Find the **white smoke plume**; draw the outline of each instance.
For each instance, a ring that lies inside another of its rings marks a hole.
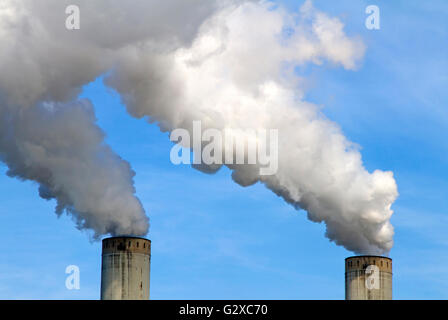
[[[294,206],[306,210],[311,221],[326,223],[328,239],[357,253],[384,254],[393,246],[393,228],[390,222],[392,204],[397,196],[397,189],[392,173],[377,170],[370,174],[363,166],[361,156],[355,145],[346,139],[337,125],[326,118],[315,105],[304,101],[304,79],[297,76],[293,68],[310,63],[339,65],[348,70],[356,70],[365,51],[362,41],[346,35],[341,21],[316,10],[307,0],[298,14],[293,14],[268,2],[230,1],[133,1],[76,1],[82,12],[81,29],[71,33],[63,28],[65,15],[59,15],[70,2],[66,1],[21,1],[19,6],[15,1],[3,0],[0,6],[0,104],[2,122],[0,152],[2,158],[9,166],[11,175],[40,182],[42,197],[56,197],[59,212],[65,209],[74,214],[79,226],[93,229],[99,235],[108,233],[143,234],[147,231],[147,221],[132,185],[132,172],[127,164],[104,145],[102,133],[95,125],[92,108],[87,101],[66,102],[77,98],[80,86],[107,72],[106,84],[119,92],[130,114],[157,123],[164,132],[180,128],[191,129],[193,121],[200,120],[204,128],[262,128],[279,130],[279,167],[276,175],[259,177],[257,167],[244,165],[229,165],[234,181],[246,187],[259,181]],[[200,168],[208,172],[216,171],[220,167]],[[67,128],[68,118],[73,118]]]
[[[60,214],[65,210],[73,215],[79,228],[88,228],[94,230],[94,238],[104,234],[129,234],[146,235],[148,227],[148,220],[139,201],[134,195],[135,191],[132,182],[134,174],[128,163],[119,157],[103,142],[104,138],[103,133],[95,124],[95,118],[91,104],[85,100],[64,104],[44,103],[16,113],[10,112],[1,114],[0,123],[0,150],[3,160],[9,167],[7,174],[12,177],[39,182],[39,194],[43,199],[57,199],[56,213]]]
[[[175,48],[191,41],[198,27],[205,18],[219,7],[215,1],[202,0],[162,2],[158,1],[136,0],[131,5],[119,0],[82,0],[75,3],[82,9],[82,29],[72,32],[66,29],[66,8],[75,2],[68,0],[0,0],[0,158],[8,167],[7,175],[18,178],[38,182],[40,196],[45,199],[57,199],[56,214],[65,212],[72,215],[79,229],[92,229],[94,239],[106,234],[143,236],[148,233],[149,220],[135,192],[133,181],[134,174],[129,164],[113,152],[104,142],[104,134],[96,124],[93,107],[88,100],[76,100],[82,87],[113,68],[120,50],[144,41],[154,42],[159,49]]]

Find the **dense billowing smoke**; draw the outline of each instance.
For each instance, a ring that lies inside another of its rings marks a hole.
[[[16,113],[11,110],[7,114],[2,112],[0,120],[0,148],[3,160],[9,167],[7,175],[39,182],[39,194],[43,199],[57,199],[56,213],[60,214],[65,210],[73,215],[79,228],[94,229],[96,237],[103,234],[134,234],[143,235],[147,233],[148,220],[139,201],[134,196],[135,191],[132,184],[133,174],[128,163],[120,158],[104,142],[103,133],[96,125],[92,105],[85,99],[63,105],[55,103],[43,103]]]
[[[397,189],[392,173],[377,170],[370,174],[363,166],[360,154],[354,145],[346,139],[337,125],[324,117],[316,106],[304,100],[304,79],[296,75],[295,67],[310,63],[339,65],[348,70],[355,70],[364,53],[364,45],[359,39],[346,36],[341,21],[316,10],[307,0],[298,13],[292,14],[270,2],[201,0],[189,1],[82,1],[2,1],[0,8],[0,121],[0,157],[8,165],[10,175],[39,182],[41,197],[58,199],[57,213],[66,210],[76,218],[79,227],[93,229],[97,236],[108,233],[141,235],[147,233],[148,221],[133,188],[133,173],[127,162],[121,159],[105,144],[102,132],[96,125],[92,107],[88,101],[75,100],[81,86],[104,74],[106,84],[119,92],[130,114],[158,124],[162,131],[171,131],[177,128],[192,130],[193,121],[200,120],[204,128],[262,128],[279,130],[278,170],[275,175],[261,176],[254,165],[229,165],[234,181],[246,187],[260,181],[293,206],[306,210],[311,221],[326,223],[328,239],[357,253],[387,254],[393,244],[393,228],[389,221],[392,214],[391,205],[397,196]],[[81,11],[81,30],[65,30],[65,7],[70,4],[78,4]],[[202,165],[201,170],[212,173],[220,167],[207,168]]]

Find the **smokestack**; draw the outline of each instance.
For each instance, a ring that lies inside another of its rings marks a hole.
[[[110,237],[102,240],[102,261],[101,284],[101,300],[149,300],[150,275],[151,241],[147,239],[138,237]]]
[[[392,259],[386,257],[365,255],[367,256],[356,256],[345,258],[345,300],[392,300]]]

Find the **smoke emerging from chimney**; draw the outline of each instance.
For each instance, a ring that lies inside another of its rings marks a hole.
[[[9,167],[7,175],[21,179],[36,181],[39,185],[39,195],[45,199],[56,199],[57,203],[56,212],[59,216],[64,210],[72,214],[79,228],[88,228],[94,230],[94,238],[104,234],[146,234],[148,229],[148,220],[138,199],[134,196],[135,190],[132,183],[134,174],[128,163],[115,154],[104,142],[104,135],[96,125],[92,106],[86,99],[65,104],[46,103],[22,110],[10,110],[0,114],[0,147],[2,159]]]
[[[386,254],[393,245],[393,228],[390,222],[391,206],[398,194],[393,174],[377,170],[371,173],[365,169],[356,146],[346,139],[337,125],[326,118],[316,106],[304,100],[306,80],[295,74],[295,67],[309,64],[322,65],[329,64],[355,71],[366,50],[361,40],[346,35],[341,21],[317,10],[307,0],[298,13],[293,14],[268,2],[195,0],[187,5],[185,1],[135,1],[131,4],[120,1],[77,1],[81,10],[81,29],[70,33],[64,29],[64,15],[60,16],[70,1],[47,0],[40,2],[25,0],[19,3],[7,0],[0,8],[0,44],[5,50],[0,51],[0,157],[9,167],[9,175],[39,182],[41,197],[57,199],[57,213],[66,211],[74,216],[80,228],[93,229],[96,235],[113,234],[145,235],[148,228],[148,220],[133,187],[133,173],[129,165],[104,144],[104,135],[96,125],[92,104],[76,98],[81,86],[106,73],[105,83],[119,93],[130,115],[157,123],[163,132],[179,128],[192,129],[193,121],[200,120],[203,128],[259,128],[279,130],[278,171],[274,176],[260,176],[256,165],[229,165],[233,180],[244,187],[260,182],[293,206],[307,211],[309,220],[326,223],[328,239],[357,253]],[[220,167],[197,167],[206,172],[216,172]]]

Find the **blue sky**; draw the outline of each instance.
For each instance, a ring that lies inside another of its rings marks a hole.
[[[313,81],[305,99],[322,106],[322,112],[339,124],[347,137],[360,145],[365,166],[370,171],[376,169],[393,170],[400,195],[394,206],[395,245],[390,254],[394,261],[394,299],[448,299],[448,293],[448,170],[448,140],[446,136],[448,125],[448,3],[442,0],[429,2],[415,1],[314,1],[317,8],[341,19],[346,25],[347,34],[360,36],[368,47],[359,71],[348,71],[328,65],[309,67],[297,70]],[[151,299],[344,299],[344,258],[353,254],[324,238],[325,226],[307,221],[305,212],[296,210],[259,184],[245,189],[231,181],[229,170],[223,169],[211,177],[187,166],[174,166],[169,159],[171,144],[166,133],[160,133],[157,127],[127,115],[117,94],[104,87],[101,78],[83,88],[82,97],[90,98],[96,109],[98,123],[107,135],[107,141],[119,155],[131,163],[137,174],[135,178],[137,193],[151,220],[150,238],[153,243],[151,271]],[[58,219],[54,213],[54,203],[39,199],[36,184],[7,178],[3,164],[0,168],[0,231],[2,235],[0,267],[0,299],[99,299],[101,250],[99,242],[90,242],[88,233],[78,231],[70,217],[64,215]],[[364,25],[365,9],[368,4],[377,4],[381,11],[381,30],[367,30]],[[65,289],[65,267],[72,264],[79,265],[81,273],[81,290]],[[291,10],[297,9],[303,1],[281,1]]]

